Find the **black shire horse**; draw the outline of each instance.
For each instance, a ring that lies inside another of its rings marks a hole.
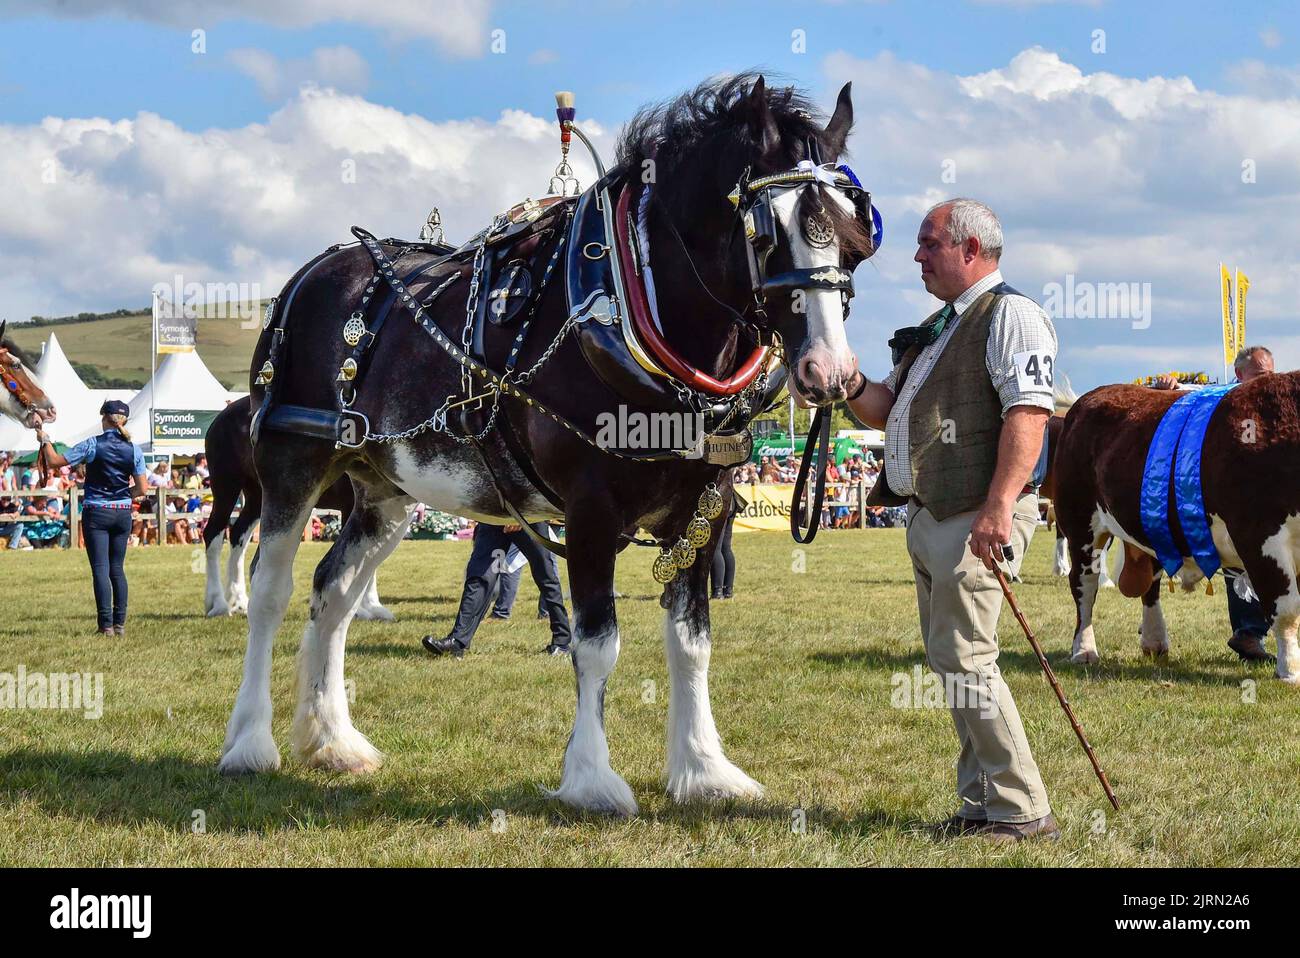
[[[383,757],[351,723],[344,687],[344,647],[349,620],[368,579],[405,534],[414,501],[488,522],[563,519],[575,626],[576,715],[555,797],[578,808],[630,815],[637,807],[630,787],[611,767],[603,714],[604,691],[621,647],[614,602],[615,557],[640,527],[662,547],[653,570],[664,584],[665,642],[671,683],[666,786],[675,800],[761,795],[763,788],[725,757],[709,702],[709,567],[730,485],[727,467],[748,457],[748,419],[772,403],[787,373],[804,402],[822,408],[843,397],[856,363],[843,330],[854,267],[874,251],[870,197],[840,159],[852,122],[850,91],[846,84],[827,123],[795,89],[768,89],[760,75],[713,80],[633,118],[621,137],[614,168],[580,195],[523,203],[458,249],[375,238],[354,227],[359,243],[329,249],[292,278],[270,310],[253,359],[254,456],[263,491],[262,540],[248,611],[249,635],[243,678],[229,722],[220,767],[229,774],[275,769],[281,760],[272,732],[271,651],[292,591],[292,567],[304,523],[321,490],[345,473],[355,483],[357,503],[337,542],[318,565],[298,663],[292,742],[296,755],[310,766],[361,772],[375,768]],[[653,415],[703,429],[701,440],[680,445],[645,439],[633,420]],[[562,142],[582,134],[560,94]],[[611,414],[632,428],[606,430]]]

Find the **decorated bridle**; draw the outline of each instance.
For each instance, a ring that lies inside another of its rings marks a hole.
[[[23,408],[29,412],[37,411],[36,400],[28,388],[35,389],[21,362],[0,342],[0,378],[5,388]],[[0,322],[0,341],[2,341],[8,322]]]
[[[795,169],[750,180],[748,168],[728,198],[739,213],[744,227],[756,325],[765,326],[767,322],[767,295],[802,290],[839,290],[847,319],[849,301],[854,294],[853,269],[831,266],[795,268],[773,276],[768,276],[768,260],[780,243],[773,203],[777,196],[816,181],[841,192],[852,202],[857,216],[877,247],[881,230],[879,214],[873,208],[870,196],[847,165],[822,164],[816,143],[810,140],[808,146],[809,159],[802,160]],[[811,221],[809,241],[815,245],[828,246],[835,238],[832,226],[819,217]]]

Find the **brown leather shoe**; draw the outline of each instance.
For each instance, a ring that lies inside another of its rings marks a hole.
[[[925,828],[932,838],[939,841],[946,840],[984,831],[988,828],[990,823],[985,819],[976,819],[964,817],[959,814],[955,814],[949,818],[941,822],[929,824]]]
[[[1049,813],[1046,817],[1025,823],[991,822],[980,832],[981,836],[991,841],[1001,843],[1015,843],[1029,838],[1056,841],[1060,839],[1061,833],[1053,815]]]
[[[1266,651],[1262,638],[1249,632],[1237,632],[1228,640],[1227,644],[1230,649],[1237,653],[1242,661],[1253,661],[1274,662],[1275,658]]]

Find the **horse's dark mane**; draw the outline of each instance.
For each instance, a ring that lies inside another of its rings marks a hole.
[[[17,346],[17,345],[10,337],[6,336],[3,340],[0,340],[0,346],[9,351],[13,356],[17,357],[28,370],[34,369],[35,365],[35,358],[26,350]]]
[[[653,156],[661,171],[697,151],[704,144],[721,135],[734,146],[751,153],[758,148],[743,112],[737,109],[760,77],[756,70],[712,78],[673,98],[640,109],[626,125],[617,145],[616,162],[623,169],[639,171],[644,160]],[[805,93],[791,86],[766,88],[768,106],[781,134],[782,145],[788,153],[786,166],[792,166],[803,157],[803,143],[808,138],[820,139],[826,121]]]
[[[734,184],[742,166],[760,152],[745,103],[760,75],[756,70],[712,78],[673,98],[640,109],[625,126],[616,148],[616,164],[627,176],[640,176],[648,159],[654,159],[656,181],[668,187],[658,193],[675,221],[686,223],[699,213],[699,197],[686,189],[673,189],[689,179],[721,197]],[[766,87],[767,106],[781,136],[777,154],[766,158],[772,169],[751,171],[754,176],[791,168],[807,156],[807,142],[814,139],[827,152],[824,135],[827,119],[804,92],[791,85]],[[803,220],[823,210],[837,231],[842,251],[866,257],[874,253],[869,233],[834,204],[824,202],[823,190],[807,194],[799,214]],[[693,165],[700,167],[693,176],[677,176]]]

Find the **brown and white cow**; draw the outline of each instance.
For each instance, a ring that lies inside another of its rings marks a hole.
[[[1300,606],[1297,567],[1300,562],[1300,372],[1261,376],[1225,394],[1209,422],[1202,448],[1202,490],[1212,538],[1225,567],[1244,569],[1266,615],[1273,615],[1278,644],[1277,677],[1300,686],[1300,649],[1296,648]],[[1067,415],[1053,463],[1056,479],[1056,518],[1067,539],[1072,566],[1069,580],[1078,613],[1071,660],[1079,664],[1099,661],[1091,619],[1098,589],[1098,553],[1112,537],[1124,542],[1124,559],[1118,585],[1123,595],[1143,598],[1142,651],[1150,656],[1167,653],[1170,643],[1159,601],[1162,572],[1138,515],[1146,453],[1162,417],[1180,394],[1132,385],[1114,385],[1097,388],[1078,399]],[[1204,576],[1189,557],[1177,576],[1188,591]],[[1185,557],[1189,550],[1170,503],[1170,526],[1175,543]]]

